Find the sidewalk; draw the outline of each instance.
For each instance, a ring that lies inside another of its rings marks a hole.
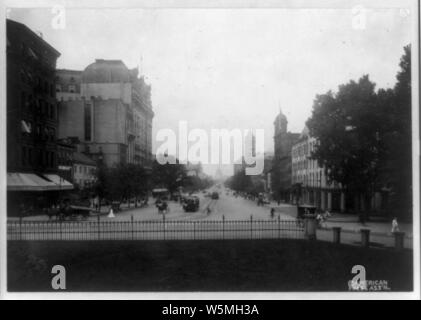
[[[328,230],[334,227],[341,227],[343,231],[354,232],[352,233],[360,232],[361,229],[370,229],[372,235],[379,235],[392,236],[391,229],[392,228],[391,221],[387,221],[387,217],[372,217],[370,221],[364,224],[360,223],[358,214],[331,213],[331,217],[329,217],[327,221],[323,223],[322,229],[326,229]],[[273,201],[266,205],[275,208],[276,211],[289,216],[292,218],[296,218],[297,214],[297,207],[294,205],[283,203],[279,205],[274,201]],[[400,231],[405,232],[405,238],[413,238],[413,227],[411,223],[399,223],[399,227]]]

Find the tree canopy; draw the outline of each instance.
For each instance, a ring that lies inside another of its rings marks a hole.
[[[340,85],[336,93],[330,91],[324,94],[317,95],[314,101],[312,115],[306,122],[310,135],[317,139],[318,143],[311,157],[316,159],[321,167],[325,168],[328,179],[340,183],[342,187],[368,196],[383,186],[391,190],[400,206],[410,203],[411,187],[411,93],[411,51],[409,45],[404,48],[404,53],[400,62],[400,70],[397,75],[397,83],[393,89],[380,89],[376,92],[374,83],[370,80],[368,75],[364,75],[357,81],[352,80],[346,84]]]

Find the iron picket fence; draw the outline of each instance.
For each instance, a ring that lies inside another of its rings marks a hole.
[[[304,225],[303,221],[274,219],[270,220],[259,220],[251,218],[246,220],[196,220],[136,220],[132,219],[125,221],[73,221],[7,221],[7,240],[173,240],[250,239],[279,239],[283,238],[294,239],[304,238]]]

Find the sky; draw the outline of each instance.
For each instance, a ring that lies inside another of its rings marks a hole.
[[[153,150],[160,144],[154,140],[158,130],[168,128],[178,132],[179,120],[187,121],[189,129],[200,128],[208,132],[212,129],[264,129],[264,151],[273,152],[273,122],[281,107],[289,122],[288,131],[301,132],[307,118],[311,116],[312,104],[316,95],[332,90],[336,91],[339,85],[357,79],[366,73],[378,88],[389,88],[394,86],[404,45],[411,43],[411,11],[393,8],[371,9],[366,5],[364,14],[347,9],[279,9],[271,8],[237,9],[117,9],[87,9],[65,8],[65,24],[63,29],[52,28],[55,15],[50,8],[12,9],[8,12],[9,18],[23,23],[33,30],[41,32],[44,39],[61,53],[56,67],[69,69],[82,70],[96,59],[120,59],[130,68],[138,67],[152,87],[152,101],[155,114],[153,122]],[[211,174],[216,170],[216,166],[204,166],[205,171]],[[231,166],[223,166],[224,174],[231,174]]]

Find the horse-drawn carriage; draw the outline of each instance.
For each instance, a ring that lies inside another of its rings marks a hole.
[[[54,216],[57,220],[63,221],[64,220],[78,220],[79,218],[86,219],[88,218],[92,210],[90,207],[81,206],[75,205],[66,205],[56,208],[51,208],[47,210],[47,214],[51,220]]]

